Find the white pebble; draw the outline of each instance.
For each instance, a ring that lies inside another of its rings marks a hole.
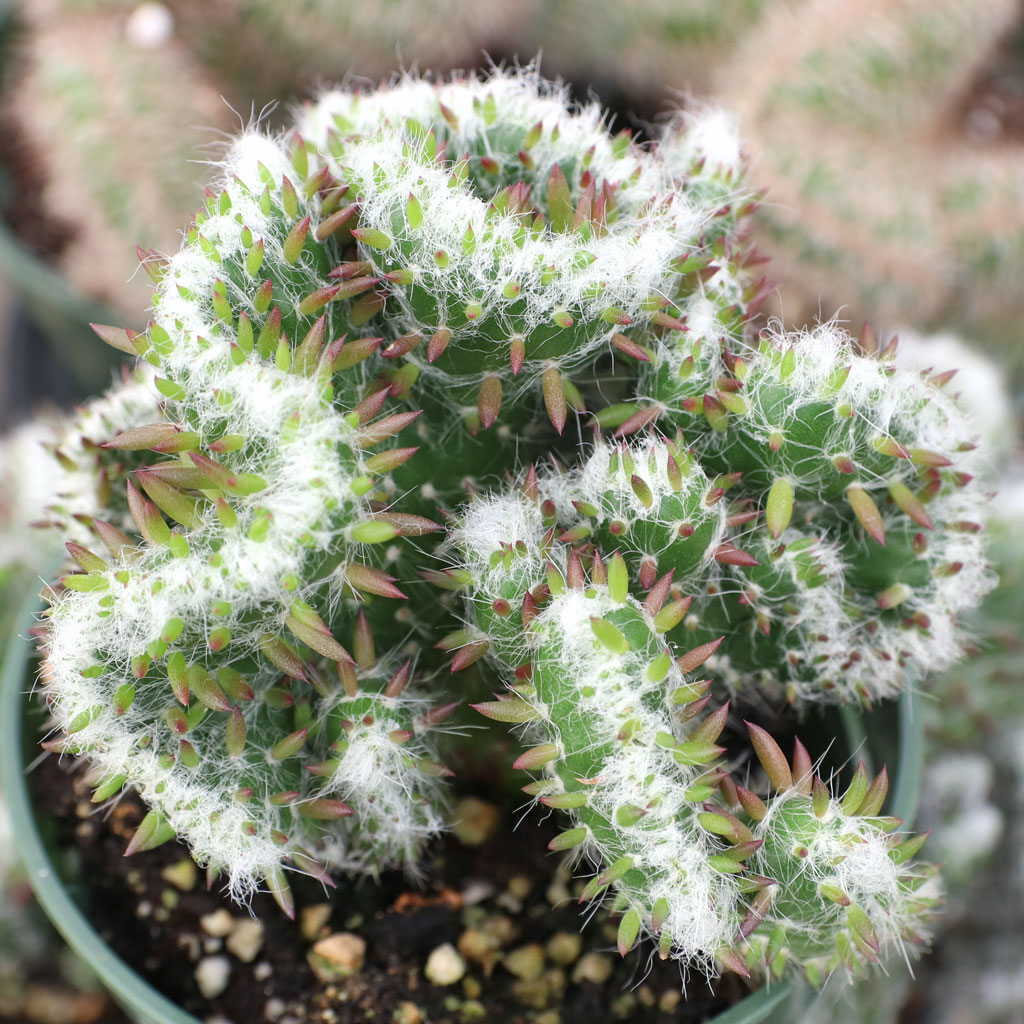
[[[213,999],[225,991],[230,977],[231,967],[229,959],[224,956],[204,957],[195,968],[194,975],[200,991],[204,998]]]
[[[467,964],[451,943],[444,943],[433,950],[429,956],[425,966],[426,977],[434,984],[440,986],[452,985],[457,982],[464,976]]]
[[[248,963],[254,960],[262,948],[264,940],[264,929],[262,923],[258,920],[249,918],[239,921],[226,941],[226,948],[243,962]]]
[[[225,937],[235,928],[236,921],[232,914],[224,908],[220,908],[210,914],[200,917],[200,923],[202,930],[212,937]]]

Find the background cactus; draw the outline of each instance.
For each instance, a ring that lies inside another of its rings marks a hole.
[[[136,244],[164,251],[177,247],[181,226],[195,209],[197,190],[208,174],[192,162],[240,121],[220,98],[221,89],[179,35],[149,46],[130,32],[129,19],[133,5],[72,4],[55,0],[18,4],[10,70],[6,76],[5,118],[18,129],[17,143],[23,160],[39,154],[36,201],[59,226],[64,239],[59,266],[78,290],[115,306],[138,327],[137,316],[148,300],[148,278],[139,274],[133,251]],[[63,178],[60,167],[76,167],[73,188]]]
[[[911,309],[918,329],[957,328],[999,346],[1007,363],[1019,374],[1019,335],[1009,278],[1018,276],[1022,251],[1021,197],[1024,179],[1020,150],[972,95],[999,60],[1000,46],[1010,53],[1019,47],[1020,7],[1013,0],[874,3],[866,5],[802,0],[774,5],[717,71],[717,93],[740,118],[756,179],[770,191],[760,221],[762,244],[776,256],[776,276],[786,291],[777,311],[797,326],[855,295],[862,313],[891,329],[907,321]]]
[[[525,791],[568,819],[553,849],[579,849],[596,867],[583,895],[613,901],[623,956],[642,935],[657,935],[661,953],[709,973],[851,975],[927,936],[938,890],[912,856],[921,844],[881,814],[887,779],[858,773],[842,798],[832,796],[799,742],[791,766],[766,731],[751,724],[749,746],[713,686],[767,709],[798,701],[873,701],[896,693],[908,672],[948,664],[961,650],[955,617],[990,584],[980,540],[984,500],[969,424],[940,390],[946,378],[905,370],[829,325],[811,334],[753,333],[751,315],[765,294],[744,229],[753,198],[743,183],[735,126],[711,109],[671,120],[656,145],[639,146],[530,70],[436,83],[408,78],[376,92],[329,91],[279,137],[249,130],[233,146],[177,256],[143,255],[157,292],[146,331],[99,327],[102,339],[151,366],[153,399],[96,422],[114,431],[105,448],[82,447],[112,484],[124,475],[128,523],[80,511],[109,553],[73,540],[67,548],[80,568],[49,589],[43,686],[59,735],[49,745],[90,759],[99,802],[132,784],[152,809],[129,846],[132,853],[177,836],[242,899],[263,883],[292,911],[286,867],[329,880],[328,870],[417,869],[422,843],[440,829],[446,801],[436,736],[454,707],[412,680],[415,663],[465,670],[487,659],[510,689],[476,707],[494,720],[524,724],[532,743],[515,765],[542,773]],[[583,403],[592,408],[593,447],[565,426]],[[766,773],[738,781],[753,748]],[[453,524],[450,542],[438,553],[441,514]],[[548,446],[555,457],[539,470],[526,464]],[[500,491],[500,473],[524,482]]]

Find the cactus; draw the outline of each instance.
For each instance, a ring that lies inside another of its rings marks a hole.
[[[909,663],[924,671],[946,667],[960,655],[956,616],[976,603],[993,583],[979,537],[978,512],[984,507],[984,458],[977,455],[975,433],[966,417],[942,391],[952,374],[914,371],[895,364],[896,338],[881,350],[868,332],[859,345],[832,324],[806,334],[763,334],[757,349],[740,343],[725,347],[690,331],[642,381],[666,424],[682,429],[698,461],[726,487],[746,557],[729,558],[699,605],[710,629],[733,633],[722,652],[732,657],[738,681],[756,672],[786,686],[790,699],[815,698],[828,689],[846,699],[872,700],[897,693]]]
[[[734,226],[748,200],[733,187],[709,188],[695,167],[712,135],[676,120],[655,152],[634,146],[627,131],[611,137],[597,105],[567,112],[565,92],[528,73],[433,85],[409,80],[371,95],[329,92],[299,118],[299,136],[326,158],[326,166],[359,211],[349,231],[358,243],[358,258],[349,271],[381,279],[385,321],[407,372],[462,404],[473,430],[508,419],[508,407],[526,390],[541,392],[551,422],[561,434],[570,408],[579,405],[569,374],[592,371],[596,356],[615,347],[637,357],[651,332],[678,323],[672,297],[694,285],[693,268],[711,261],[703,252]],[[724,159],[739,160],[734,144]]]
[[[109,560],[77,545],[68,548],[84,572],[63,577],[48,621],[47,672],[54,684],[52,706],[69,735],[68,747],[88,754],[102,769],[101,798],[130,781],[154,804],[135,849],[177,833],[189,840],[199,861],[227,870],[233,891],[244,895],[264,876],[286,902],[281,861],[312,866],[308,847],[324,846],[333,860],[363,859],[374,865],[412,856],[418,836],[437,830],[436,813],[418,797],[436,783],[420,701],[403,693],[409,671],[396,665],[384,676],[360,680],[357,665],[314,608],[338,602],[344,590],[395,596],[388,576],[364,564],[366,546],[437,528],[429,521],[376,510],[371,502],[381,467],[409,452],[370,452],[416,414],[376,418],[387,390],[358,399],[365,380],[359,365],[380,342],[374,338],[337,338],[333,328],[352,310],[347,295],[365,290],[365,282],[331,284],[325,275],[338,256],[310,230],[311,216],[325,217],[304,177],[272,142],[255,135],[242,138],[230,157],[228,183],[210,197],[182,252],[161,268],[154,318],[145,334],[123,333],[106,339],[140,352],[156,367],[155,388],[166,398],[166,422],[119,432],[110,443],[129,450],[151,449],[177,456],[139,468],[127,485],[128,503],[141,543],[122,535]],[[349,794],[355,779],[374,778],[364,759],[393,764],[379,801],[390,824],[371,827],[381,812],[369,806],[356,844],[324,825],[357,810],[372,794]],[[336,682],[328,684],[319,665],[305,663],[314,654],[337,664]],[[332,299],[345,309],[329,327],[323,309]],[[393,818],[409,831],[404,841],[389,835]],[[344,723],[358,711],[360,726],[344,734]],[[315,697],[290,692],[299,683],[310,684]],[[302,772],[303,764],[320,765],[319,773]],[[380,850],[369,839],[388,836]]]
[[[856,974],[888,955],[900,955],[906,943],[919,943],[925,939],[941,897],[934,866],[916,864],[911,860],[927,838],[890,835],[902,822],[880,815],[888,786],[885,768],[870,782],[862,762],[842,797],[834,796],[815,773],[807,752],[797,739],[791,766],[769,733],[747,722],[752,745],[777,795],[765,802],[746,789],[734,788],[733,806],[748,822],[755,849],[747,866],[775,882],[756,895],[740,928],[742,956],[747,964],[764,964],[776,978],[791,966],[799,967],[816,986],[841,966]]]
[[[471,506],[454,537],[464,552],[463,565],[474,576],[470,591],[476,626],[493,658],[517,684],[506,699],[475,705],[482,714],[500,721],[527,723],[529,739],[538,741],[515,761],[519,769],[545,769],[543,780],[526,788],[542,805],[567,810],[571,826],[552,841],[552,850],[582,848],[598,869],[584,894],[592,899],[613,884],[628,909],[620,927],[619,948],[632,948],[641,921],[648,932],[660,930],[667,947],[683,956],[706,959],[727,942],[737,896],[729,877],[714,867],[725,843],[701,828],[698,817],[702,801],[711,796],[715,779],[708,767],[722,750],[714,744],[725,723],[724,709],[696,722],[707,686],[684,674],[662,639],[664,628],[655,615],[628,594],[625,564],[619,554],[606,565],[595,558],[589,582],[574,550],[560,567],[546,561],[544,529],[537,502],[498,499]],[[672,708],[692,725],[677,743]],[[539,609],[531,593],[545,586],[551,598]]]
[[[753,747],[778,793],[766,802],[722,773],[718,740],[727,722],[728,704],[698,719],[711,698],[708,681],[693,676],[720,646],[712,641],[680,654],[664,636],[687,613],[687,600],[665,603],[669,588],[654,586],[643,604],[630,594],[627,564],[618,551],[607,561],[591,550],[589,577],[577,548],[556,545],[553,528],[544,529],[544,504],[529,480],[522,493],[483,499],[469,506],[453,535],[472,617],[455,659],[489,657],[502,671],[511,690],[475,707],[488,718],[523,726],[530,746],[515,761],[516,768],[544,771],[541,779],[523,788],[542,805],[567,812],[570,826],[550,843],[553,850],[578,849],[595,868],[580,900],[587,901],[612,895],[621,916],[617,943],[624,956],[641,933],[657,936],[660,955],[746,974],[765,969],[776,977],[793,968],[818,984],[839,967],[855,973],[908,942],[924,939],[939,893],[925,884],[933,872],[908,861],[923,840],[888,834],[901,822],[879,817],[887,786],[885,771],[869,784],[862,764],[842,799],[832,797],[798,740],[792,770],[771,736],[749,724]]]
[[[642,935],[656,937],[660,954],[707,973],[852,975],[927,936],[939,890],[913,856],[921,844],[881,813],[887,779],[858,773],[843,797],[832,796],[799,742],[791,766],[765,731],[750,725],[751,744],[767,775],[734,782],[751,750],[732,735],[730,703],[874,702],[895,694],[908,674],[948,663],[961,649],[956,618],[990,583],[980,541],[984,495],[970,429],[940,388],[947,376],[913,373],[829,325],[812,334],[750,336],[749,316],[766,292],[744,233],[750,206],[732,122],[712,110],[674,118],[651,148],[609,131],[596,107],[567,107],[564,91],[528,71],[437,83],[409,78],[373,93],[328,92],[278,138],[248,131],[233,146],[177,256],[145,259],[157,288],[147,330],[97,329],[104,340],[148,365],[147,402],[88,414],[113,436],[64,460],[100,470],[125,505],[96,493],[91,508],[64,502],[59,521],[91,528],[107,549],[74,539],[67,549],[80,568],[49,587],[42,680],[58,734],[48,745],[89,759],[99,802],[132,785],[152,808],[128,848],[137,853],[177,836],[242,900],[263,884],[292,912],[287,872],[419,870],[422,845],[443,826],[446,796],[437,740],[454,705],[423,684],[431,669],[492,667],[506,688],[474,705],[486,718],[521,725],[529,743],[515,767],[539,773],[524,791],[567,820],[552,849],[574,851],[594,867],[583,894],[621,911],[618,945],[624,956]],[[593,447],[574,441],[567,412],[592,405]],[[438,505],[452,528],[442,542]]]

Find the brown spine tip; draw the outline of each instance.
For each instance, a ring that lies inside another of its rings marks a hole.
[[[481,422],[484,429],[489,429],[497,419],[501,408],[503,392],[501,378],[495,374],[491,374],[482,383],[479,391],[477,404]]]
[[[546,369],[542,376],[542,388],[545,405],[550,420],[557,432],[561,435],[564,429],[568,408],[563,381],[560,373],[557,367],[551,366]]]
[[[788,761],[776,742],[767,731],[753,723],[745,721],[754,750],[775,789],[781,792],[793,786],[793,778]]]

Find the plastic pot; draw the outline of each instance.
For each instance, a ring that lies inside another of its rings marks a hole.
[[[86,914],[89,892],[63,868],[61,852],[45,841],[49,822],[31,806],[25,771],[36,755],[42,713],[27,696],[33,681],[32,644],[23,638],[41,607],[34,594],[24,605],[17,623],[18,632],[7,643],[0,674],[0,779],[16,845],[40,904],[73,950],[90,965],[120,1004],[141,1024],[200,1024],[153,988],[117,956],[93,928]],[[872,715],[870,732],[863,716],[849,708],[835,713],[837,731],[846,733],[847,749],[862,757],[870,770],[898,741],[900,757],[896,772],[892,813],[910,822],[917,804],[923,759],[923,722],[909,685],[898,705]],[[816,995],[808,986],[788,981],[759,990],[715,1018],[708,1024],[791,1024]]]

